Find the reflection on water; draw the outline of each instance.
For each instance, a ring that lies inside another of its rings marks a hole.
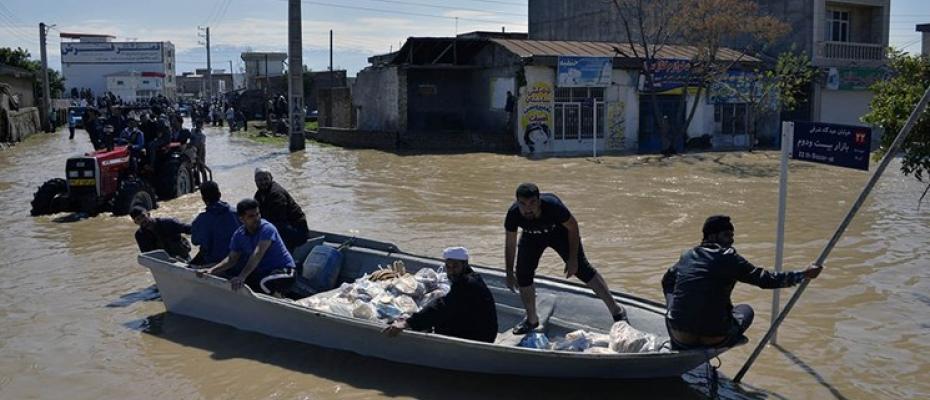
[[[29,218],[28,206],[33,190],[46,179],[63,175],[65,158],[90,147],[85,135],[71,141],[60,135],[39,135],[0,153],[5,178],[0,187],[0,221],[4,226],[0,262],[0,398],[369,398],[390,397],[413,398],[703,398],[710,390],[703,367],[680,379],[629,382],[619,381],[531,379],[456,373],[393,363],[257,335],[206,322],[165,313],[149,273],[135,263],[134,226],[128,218],[103,215],[66,224],[53,222],[57,216]],[[506,155],[403,155],[315,146],[296,154],[234,138],[218,129],[208,131],[208,160],[227,202],[253,195],[252,170],[266,165],[303,206],[314,229],[352,234],[392,242],[409,252],[431,255],[450,245],[466,245],[478,264],[501,265],[503,256],[503,218],[517,183],[531,180],[562,198],[579,221],[587,254],[613,288],[659,301],[661,275],[683,249],[698,242],[703,218],[712,213],[730,213],[736,225],[736,248],[750,260],[769,266],[774,255],[778,162],[777,153],[691,155],[669,159],[654,157],[604,157],[595,162],[581,158],[532,160]],[[891,168],[828,261],[827,270],[810,287],[779,333],[780,348],[767,348],[739,388],[724,378],[718,391],[722,398],[930,398],[927,310],[930,213],[916,211],[916,199],[924,187]],[[868,176],[863,173],[797,162],[791,166],[785,263],[791,268],[801,267],[817,256]],[[721,357],[723,376],[734,375],[768,325],[771,292],[741,285],[734,292],[734,301],[752,304],[759,315],[748,334],[754,341]],[[203,207],[198,195],[189,195],[163,204],[155,213],[190,221]],[[555,276],[563,269],[555,254],[545,254],[539,272]]]

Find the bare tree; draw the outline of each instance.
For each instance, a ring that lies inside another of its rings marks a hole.
[[[614,48],[615,52],[621,56],[634,58],[642,61],[642,73],[645,80],[645,89],[648,90],[654,126],[658,128],[662,141],[663,150],[674,147],[670,133],[671,128],[668,119],[660,117],[660,112],[657,94],[655,90],[655,66],[660,54],[666,45],[670,44],[672,40],[680,35],[680,27],[667,22],[673,19],[676,11],[684,0],[612,0],[616,10],[626,37],[626,46]]]
[[[728,73],[734,66],[744,61],[747,54],[755,54],[762,51],[790,30],[787,24],[771,16],[762,15],[757,2],[744,0],[684,0],[682,10],[675,17],[673,24],[692,27],[682,31],[682,37],[685,43],[696,46],[696,54],[692,62],[694,67],[693,74],[703,85],[697,87],[695,98],[685,124],[685,132],[692,122],[703,89]],[[753,149],[755,139],[754,131],[750,132],[749,149]],[[739,53],[721,57],[728,47]],[[683,93],[681,104],[685,104],[685,97]]]
[[[745,56],[760,51],[783,35],[788,29],[788,25],[773,17],[761,15],[757,2],[744,0],[612,0],[626,35],[629,50],[615,49],[621,55],[642,59],[646,86],[652,103],[654,123],[660,127],[665,155],[674,153],[674,139],[686,133],[695,115],[702,93],[707,86],[738,64],[745,61]],[[695,87],[694,100],[683,124],[673,127],[667,119],[659,118],[659,109],[655,83],[655,71],[653,67],[662,56],[663,47],[673,44],[689,45],[692,56],[687,62],[688,72],[682,82],[681,101],[674,115],[679,115],[685,109],[690,88]]]

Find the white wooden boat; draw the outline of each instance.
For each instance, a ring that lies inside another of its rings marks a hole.
[[[382,322],[351,318],[307,308],[290,301],[252,292],[246,287],[234,293],[225,279],[207,275],[201,276],[184,264],[172,261],[162,250],[138,255],[138,262],[151,270],[167,311],[281,338],[398,362],[458,371],[525,376],[572,378],[577,377],[634,379],[679,376],[721,353],[728,348],[647,353],[613,354],[596,354],[515,347],[508,331],[524,316],[519,296],[506,289],[503,270],[472,265],[483,277],[494,295],[497,305],[500,336],[497,343],[486,343],[409,330],[392,339],[380,333],[385,326]],[[537,276],[536,281],[540,315],[550,337],[561,336],[578,328],[607,334],[612,323],[605,306],[587,287],[566,280]],[[403,260],[409,272],[441,266],[442,260],[402,252],[393,244],[314,231],[319,236],[316,241],[336,246],[352,240],[345,249],[340,281],[349,282],[395,260]],[[631,325],[637,329],[667,339],[664,317],[664,305],[626,294],[614,292],[614,297],[626,307]]]

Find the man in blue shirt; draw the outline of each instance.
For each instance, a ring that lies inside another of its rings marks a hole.
[[[217,183],[213,181],[207,181],[202,184],[200,190],[202,199],[206,206],[205,211],[199,214],[193,221],[191,239],[193,243],[199,247],[199,251],[191,263],[197,265],[215,264],[223,260],[229,253],[229,246],[234,232],[240,227],[241,223],[235,209],[221,199],[221,193]]]
[[[145,141],[144,134],[139,127],[139,121],[133,118],[129,118],[127,123],[127,127],[120,132],[117,140],[117,144],[131,146],[131,150],[135,152],[140,152],[144,149]]]
[[[217,265],[209,269],[208,273],[229,278],[232,290],[236,291],[247,283],[253,290],[280,297],[287,293],[294,279],[295,263],[274,226],[267,221],[261,218],[258,202],[253,199],[244,199],[237,204],[237,214],[243,225],[235,231],[229,245],[230,254]],[[247,260],[240,269],[240,259]]]

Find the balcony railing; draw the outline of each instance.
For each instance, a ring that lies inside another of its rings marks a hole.
[[[830,59],[860,61],[880,61],[885,59],[885,46],[878,44],[862,43],[840,42],[819,42],[818,55],[824,58]]]

